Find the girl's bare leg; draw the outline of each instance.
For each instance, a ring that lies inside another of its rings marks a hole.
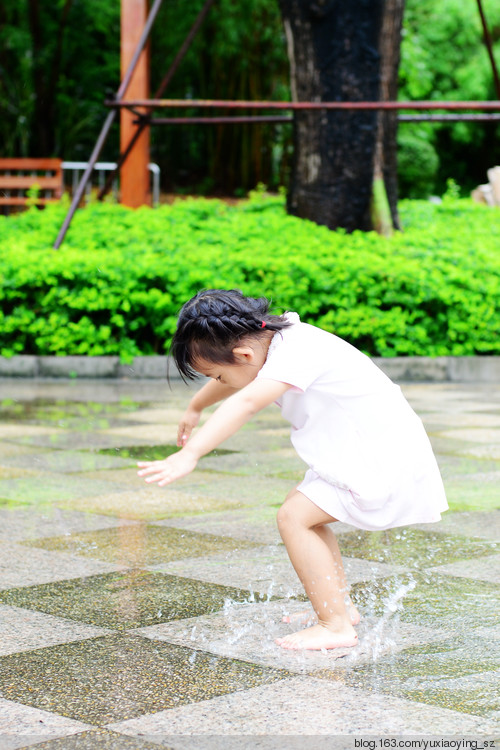
[[[338,542],[335,534],[329,526],[325,525],[317,528],[316,530],[319,535],[323,537],[331,552],[335,562],[339,576],[339,583],[342,591],[344,591],[344,600],[352,625],[355,626],[359,624],[360,620],[360,614],[353,602],[350,596]],[[311,610],[307,610],[283,617],[283,622],[310,625],[318,621],[315,611]]]
[[[278,526],[291,561],[304,587],[318,620],[316,624],[297,633],[276,640],[283,647],[293,649],[316,649],[354,646],[358,642],[345,601],[346,587],[345,574],[337,545],[331,546],[331,531],[323,527],[335,520],[319,508],[300,492],[294,489],[289,495],[278,513]]]

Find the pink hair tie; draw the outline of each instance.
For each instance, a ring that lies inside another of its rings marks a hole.
[[[266,323],[267,322],[263,321],[262,322],[261,328],[265,328],[266,327]]]

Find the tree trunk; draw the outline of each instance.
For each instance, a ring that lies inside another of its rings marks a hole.
[[[397,206],[397,137],[398,112],[387,110],[378,112],[377,132],[375,150],[372,204],[372,218],[373,228],[385,235],[391,234],[393,228],[400,228]],[[398,72],[400,57],[401,34],[404,6],[404,0],[385,0],[384,14],[379,43],[380,57],[380,88],[379,97],[380,101],[397,100],[398,86]]]
[[[294,159],[288,199],[288,212],[334,229],[342,227],[349,231],[373,229],[378,202],[372,201],[375,171],[385,179],[377,183],[376,193],[389,203],[392,224],[397,225],[395,158],[397,115],[380,115],[375,111],[296,111],[294,117]],[[280,0],[290,59],[292,99],[298,101],[375,101],[382,97],[395,98],[403,0]],[[388,14],[393,13],[396,6],[402,11],[392,24]]]
[[[47,33],[44,27],[43,6],[38,0],[28,0],[28,14],[32,45],[33,67],[34,109],[34,136],[31,156],[49,157],[55,155],[56,111],[57,90],[62,64],[62,56],[64,37],[73,0],[65,0],[56,29],[55,45],[52,58],[48,56],[44,37]]]

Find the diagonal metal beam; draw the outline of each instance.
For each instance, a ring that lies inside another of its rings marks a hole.
[[[477,0],[479,12],[483,28],[485,45],[486,45],[492,68],[493,77],[495,85],[497,98],[500,99],[500,79],[494,55],[492,41],[481,0]]]
[[[83,195],[87,184],[115,118],[118,110],[114,109],[109,112],[97,140],[85,171],[81,178],[72,200],[70,207],[53,246],[54,249],[59,249],[63,241],[72,219]],[[149,36],[150,32],[163,0],[155,0],[149,14],[140,39],[131,61],[115,97],[115,102],[120,103],[129,85],[138,62]]]
[[[215,0],[207,0],[200,11],[178,52],[171,64],[166,74],[154,95],[154,99],[160,98],[172,79],[180,63],[186,54]],[[97,196],[100,201],[108,192],[112,184],[116,174],[124,163],[129,155],[142,132],[150,123],[150,114],[145,114],[141,113],[138,121],[136,130],[130,140],[125,149],[120,155],[117,161],[117,165],[114,171],[108,175],[105,183]]]

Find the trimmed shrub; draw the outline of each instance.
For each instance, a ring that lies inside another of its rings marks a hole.
[[[0,353],[5,356],[16,354],[119,354],[125,361],[138,354],[165,353],[175,328],[177,312],[183,303],[201,288],[240,288],[245,294],[270,296],[277,310],[298,310],[302,319],[338,334],[372,356],[500,354],[500,212],[465,200],[446,198],[440,206],[422,201],[405,201],[400,207],[404,230],[387,239],[371,233],[333,231],[285,214],[283,198],[257,193],[235,208],[217,200],[189,199],[156,209],[142,208],[135,211],[111,204],[94,204],[77,212],[65,242],[58,252],[51,247],[66,212],[65,203],[0,219],[1,276]]]

